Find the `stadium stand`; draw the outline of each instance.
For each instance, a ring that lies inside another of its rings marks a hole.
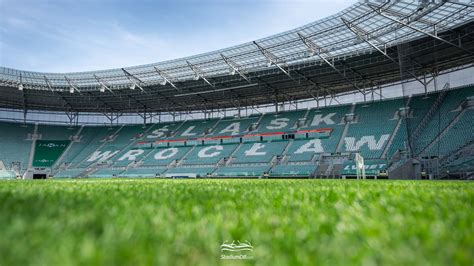
[[[447,92],[445,97],[439,105],[432,105],[432,115],[427,123],[416,137],[416,141],[414,143],[414,152],[418,155],[425,151],[425,150],[435,139],[439,134],[451,124],[458,115],[462,115],[460,105],[465,101],[467,97],[474,95],[474,91],[472,87],[464,88]],[[421,122],[420,126],[424,124]]]
[[[274,142],[262,142],[248,143],[242,144],[233,156],[233,163],[237,164],[248,163],[268,163],[275,157],[273,156],[281,155],[285,148],[288,142],[284,141],[276,141]]]
[[[141,140],[155,140],[159,139],[172,138],[173,135],[176,135],[176,131],[183,125],[183,122],[166,122],[168,123],[157,124],[153,126],[149,133],[145,134],[147,135]]]
[[[72,136],[76,135],[80,127],[76,126],[66,126],[50,125],[46,125],[38,124],[37,132],[39,136],[38,139],[45,140],[69,140],[73,137]]]
[[[355,176],[355,166],[349,155],[360,152],[366,160],[367,175],[375,176],[393,166],[403,164],[392,160],[395,154],[410,152],[409,137],[415,154],[448,158],[474,140],[473,122],[474,110],[467,102],[474,95],[472,86],[412,97],[295,111],[290,111],[239,118],[212,119],[142,125],[92,126],[75,127],[52,125],[37,125],[0,122],[2,137],[0,141],[0,157],[7,169],[1,171],[0,178],[14,178],[16,174],[12,167],[17,161],[25,172],[31,159],[34,167],[51,167],[54,176],[59,178],[92,177],[150,177],[165,176],[260,177],[266,173],[273,177]],[[472,157],[443,160],[443,166],[446,171],[474,169]],[[54,144],[62,144],[62,149],[41,151],[46,144],[50,150]],[[334,154],[344,161],[333,163]]]
[[[258,166],[253,166],[243,165],[241,166],[231,166],[218,168],[213,174],[213,176],[218,177],[259,177],[263,175],[265,173],[269,171],[270,167],[270,166],[266,165]]]
[[[202,177],[206,177],[207,175],[212,173],[215,169],[214,167],[177,167],[179,168],[174,168],[170,169],[165,172],[164,173],[165,176],[173,176],[171,177],[181,176]]]
[[[166,168],[160,167],[155,167],[151,168],[130,168],[119,174],[119,177],[136,178],[144,178],[155,177],[159,176],[164,172],[166,171]]]
[[[69,165],[69,167],[77,167],[80,163],[88,158],[91,154],[102,146],[107,137],[113,134],[117,129],[110,127],[102,127],[88,126],[83,128],[83,129],[78,137],[78,140],[74,141],[71,145],[71,147],[61,161]]]
[[[425,153],[427,155],[431,156],[438,155],[443,156],[448,155],[457,150],[461,147],[468,143],[472,142],[474,139],[474,110],[470,109],[463,112],[459,114],[459,119],[455,121],[451,128],[448,129],[445,133],[441,135],[439,140],[433,145],[429,146]]]
[[[332,130],[329,138],[321,139],[321,143],[324,148],[324,152],[331,153],[336,151],[341,138],[343,136],[346,125],[346,123],[344,120],[345,116],[351,112],[352,105],[344,105],[346,106],[331,107],[327,108],[315,109],[311,110],[308,116],[308,120],[305,127],[302,129],[312,129],[329,128]],[[308,134],[308,137],[311,137],[311,134]]]
[[[210,131],[215,125],[218,121],[217,119],[210,119],[208,120],[192,120],[184,122],[175,133],[173,137],[176,138],[184,138],[197,137],[201,137],[205,135],[210,132]]]
[[[317,169],[317,165],[277,165],[270,171],[270,176],[281,177],[309,177],[313,176],[313,175]]]
[[[246,133],[250,131],[251,126],[259,120],[260,116],[250,116],[252,117],[236,118],[230,119],[226,118],[219,121],[215,127],[210,135],[215,136],[232,136],[241,135]]]
[[[407,132],[406,127],[407,129],[407,123],[405,118],[399,118],[401,119],[400,124],[394,136],[393,137],[391,145],[388,148],[385,157],[390,159],[396,152],[405,151],[407,150],[407,144],[406,146],[407,140]]]
[[[13,164],[19,164],[18,167],[21,172],[24,172],[29,166],[29,160],[32,147],[32,135],[34,132],[35,125],[21,124],[17,123],[1,122],[0,125],[1,138],[0,139],[0,158],[8,169],[14,168]]]
[[[16,175],[14,171],[8,170],[0,170],[0,179],[15,179],[16,177]]]
[[[92,173],[89,174],[88,177],[104,178],[111,177],[118,177],[120,173],[121,173],[125,170],[121,169],[118,169],[108,168],[106,169],[98,169]]]
[[[350,124],[348,132],[344,139],[344,147],[346,152],[360,152],[364,158],[372,158],[370,159],[380,158],[384,149],[387,144],[390,137],[393,133],[398,121],[396,113],[404,104],[403,100],[392,100],[388,101],[384,101],[357,105],[355,109],[355,113],[357,117],[357,122]]]
[[[159,148],[151,151],[143,158],[141,166],[166,166],[173,162],[177,162],[178,161],[191,150],[192,147],[169,147],[167,148]]]
[[[287,152],[289,159],[288,157],[288,162],[309,162],[318,157],[320,153],[322,153],[328,150],[321,150],[318,154],[318,150],[316,146],[317,145],[314,145],[308,146],[308,149],[302,149],[302,146],[312,142],[314,143],[319,142],[322,144],[323,140],[317,139],[313,139],[315,140],[295,140],[289,143]]]
[[[81,173],[82,173],[86,170],[84,169],[67,169],[65,170],[61,170],[57,172],[54,176],[57,178],[71,178],[80,177]]]
[[[225,144],[223,145],[218,145],[198,146],[194,147],[190,153],[185,157],[183,164],[188,165],[208,165],[217,164],[220,160],[224,158],[228,158],[232,153],[239,145],[233,144]]]
[[[257,130],[259,132],[285,132],[296,128],[297,121],[304,116],[306,110],[301,111],[292,111],[282,112],[277,114],[273,113],[268,114],[264,114],[259,123]]]

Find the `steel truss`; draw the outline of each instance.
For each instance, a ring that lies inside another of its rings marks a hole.
[[[70,73],[65,74],[28,72],[0,67],[0,108],[12,108],[28,110],[68,110],[72,112],[91,112],[138,113],[149,119],[150,113],[220,110],[230,108],[271,104],[277,106],[279,102],[290,102],[294,104],[303,99],[329,99],[335,101],[334,95],[347,92],[356,91],[364,95],[379,94],[379,88],[385,84],[397,83],[402,79],[413,79],[426,86],[435,80],[438,72],[472,64],[474,53],[474,16],[472,10],[472,1],[429,1],[393,0],[379,6],[379,1],[367,1],[357,3],[340,13],[293,30],[249,43],[210,53],[148,65],[94,72]],[[397,48],[409,43],[410,49],[402,52]],[[410,68],[402,67],[401,58],[410,64]]]

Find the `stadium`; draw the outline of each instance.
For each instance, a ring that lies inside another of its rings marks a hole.
[[[414,1],[366,1],[358,2],[340,12],[292,30],[220,50],[156,63],[96,71],[65,73],[34,72],[0,67],[0,179],[5,179],[0,186],[2,224],[10,224],[13,229],[0,229],[6,240],[0,240],[0,250],[15,249],[0,260],[1,265],[36,264],[183,264],[205,265],[222,264],[221,255],[220,244],[229,252],[253,252],[250,261],[257,264],[291,265],[306,264],[389,264],[473,265],[472,203],[474,190],[470,182],[453,181],[425,183],[416,180],[472,179],[474,175],[474,16],[472,0]],[[384,179],[405,181],[309,180],[302,179]],[[24,246],[39,251],[31,258]],[[149,238],[136,232],[147,232],[155,227]],[[247,209],[238,204],[237,198],[248,204]],[[60,224],[61,217],[75,217]],[[22,238],[16,245],[7,240]],[[66,235],[56,242],[62,229]],[[48,204],[59,209],[44,210]],[[161,241],[162,249],[152,246]],[[57,250],[44,248],[45,243]]]

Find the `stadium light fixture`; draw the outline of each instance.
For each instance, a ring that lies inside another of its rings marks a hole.
[[[76,91],[80,93],[81,95],[82,93],[80,91],[67,76],[64,76],[65,79],[69,85],[69,91],[71,94],[75,92]]]
[[[95,74],[93,75],[97,81],[100,85],[99,91],[103,93],[104,92],[107,90],[111,92],[112,94],[113,92],[107,84],[103,81]]]
[[[131,83],[130,88],[130,90],[135,90],[136,86],[135,83]]]
[[[286,67],[287,67],[286,62],[285,62],[272,53],[267,49],[258,44],[256,41],[253,41],[254,45],[256,45],[259,50],[263,55],[263,56],[267,58],[268,61],[267,66],[270,67],[274,64],[276,66],[286,75],[292,79],[293,79],[288,71],[283,68]]]
[[[188,65],[192,70],[195,74],[195,80],[199,80],[199,78],[202,78],[206,83],[212,87],[216,87],[204,76],[204,73],[200,68],[193,64],[188,61],[186,61]]]
[[[20,72],[20,82],[18,88],[19,91],[23,91],[24,88],[22,82],[22,75]]]
[[[50,81],[46,76],[47,75],[42,76],[44,77],[45,82],[50,90],[54,93],[55,92],[52,85]]]
[[[154,68],[155,70],[162,79],[162,81],[160,81],[160,85],[164,86],[168,83],[169,84],[175,89],[178,91],[181,91],[175,85],[172,81],[172,79],[168,74],[154,66]]]
[[[135,76],[133,75],[123,68],[121,68],[121,69],[132,84],[137,87],[143,92],[145,92],[145,90],[137,83],[144,83],[144,82]],[[135,87],[134,88],[130,87],[131,90],[132,88],[132,91]]]
[[[222,57],[225,63],[231,67],[230,72],[231,75],[235,75],[237,73],[248,82],[251,83],[250,79],[245,75],[243,71],[241,66],[240,66],[232,60],[221,53],[221,57]]]

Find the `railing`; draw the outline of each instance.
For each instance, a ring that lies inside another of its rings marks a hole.
[[[420,122],[416,129],[413,132],[413,133],[410,138],[412,143],[421,133],[426,127],[426,126],[432,118],[441,105],[447,94],[449,90],[449,83],[446,83],[438,97],[428,112],[423,118]]]

